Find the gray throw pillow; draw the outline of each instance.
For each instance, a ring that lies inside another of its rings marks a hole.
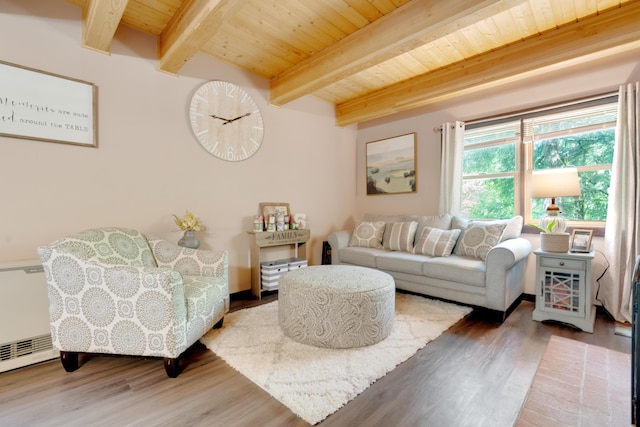
[[[507,225],[505,223],[499,224],[492,224],[476,222],[471,222],[464,231],[458,242],[455,253],[458,255],[468,256],[478,258],[485,260],[488,253],[492,248],[500,242],[500,238],[504,230]]]
[[[382,239],[385,227],[385,222],[376,222],[360,221],[356,226],[352,234],[349,246],[367,247],[374,248],[382,248]]]
[[[425,226],[422,231],[422,233],[419,237],[414,248],[414,253],[432,256],[441,256],[443,257],[450,256],[461,231],[460,229],[446,230]]]
[[[396,222],[387,224],[384,236],[383,247],[388,250],[397,251],[412,252],[415,235],[418,223],[414,221],[408,222]]]

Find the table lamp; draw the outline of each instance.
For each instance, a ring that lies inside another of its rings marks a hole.
[[[546,209],[546,214],[540,220],[540,227],[545,230],[555,219],[556,223],[550,231],[554,233],[559,232],[564,232],[566,228],[566,221],[561,215],[560,209],[555,203],[555,198],[565,196],[580,196],[581,194],[577,168],[561,168],[559,169],[542,170],[533,172],[533,190],[532,197],[537,198],[551,198],[551,203]]]
[[[560,169],[533,171],[533,189],[532,196],[535,198],[551,198],[551,204],[547,206],[545,215],[540,219],[539,227],[546,231],[541,236],[541,246],[542,250],[550,252],[567,252],[569,249],[570,234],[564,232],[566,228],[566,221],[561,215],[560,209],[555,203],[555,198],[563,196],[578,196],[581,194],[577,169],[573,168],[562,168]],[[553,224],[551,228],[548,227]]]

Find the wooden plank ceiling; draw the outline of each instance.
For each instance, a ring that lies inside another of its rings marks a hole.
[[[280,106],[305,95],[311,95],[336,105],[336,122],[340,125],[353,124],[426,105],[497,85],[522,79],[542,70],[556,69],[640,48],[640,0],[67,0],[83,8],[83,46],[107,53],[118,26],[122,24],[158,37],[158,70],[179,75],[181,67],[198,52],[235,65],[271,81],[271,103]]]

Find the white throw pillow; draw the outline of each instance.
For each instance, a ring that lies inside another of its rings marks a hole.
[[[432,256],[440,256],[445,257],[450,256],[457,240],[461,232],[459,229],[445,230],[426,226],[422,229],[422,233],[419,237],[414,248],[414,253]]]
[[[507,240],[516,238],[520,237],[523,224],[523,217],[518,215],[510,219],[504,221],[506,226],[500,239],[500,242]]]
[[[413,244],[418,223],[414,221],[410,222],[399,222],[391,223],[386,226],[385,239],[383,242],[384,249],[396,251],[413,252]]]
[[[382,248],[382,239],[385,227],[385,222],[374,222],[362,221],[357,224],[352,234],[349,246],[367,247],[374,248]]]
[[[504,223],[486,224],[488,223],[471,222],[463,232],[456,248],[456,255],[469,256],[485,260],[488,253],[494,246],[498,244],[505,228],[508,225]]]

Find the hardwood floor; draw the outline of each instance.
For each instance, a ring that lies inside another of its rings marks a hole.
[[[267,393],[230,367],[199,343],[188,351],[185,369],[176,380],[166,377],[162,359],[99,355],[86,357],[77,371],[67,374],[58,360],[43,363],[0,374],[0,426],[156,426],[303,426],[308,425]],[[511,426],[516,419],[547,342],[552,334],[629,353],[631,346],[630,338],[614,335],[615,323],[599,314],[594,334],[583,333],[568,327],[531,321],[534,303],[524,301],[502,325],[485,322],[473,314],[461,321],[318,425],[323,426]],[[257,301],[232,303],[233,310],[255,305]]]

